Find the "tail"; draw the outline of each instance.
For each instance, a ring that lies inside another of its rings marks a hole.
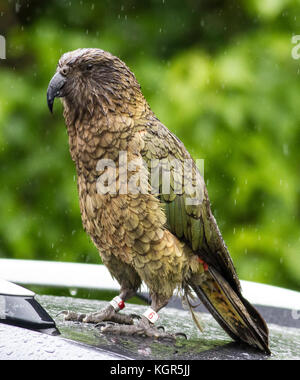
[[[200,276],[195,276],[188,281],[188,285],[193,289],[202,302],[225,331],[236,341],[242,341],[268,354],[271,354],[268,343],[268,328],[264,320],[258,312],[241,294],[234,291],[227,281],[212,267],[208,267]]]

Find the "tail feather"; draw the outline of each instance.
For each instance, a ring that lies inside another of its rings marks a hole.
[[[268,329],[265,322],[258,312],[241,294],[234,291],[225,279],[213,268],[209,267],[201,276],[201,281],[199,281],[199,277],[190,279],[188,283],[206,307],[221,326],[234,340],[244,342],[269,354],[271,354],[268,343]]]

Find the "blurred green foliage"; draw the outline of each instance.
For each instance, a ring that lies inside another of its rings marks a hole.
[[[152,108],[163,123],[183,141],[194,157],[205,159],[205,177],[215,215],[241,278],[300,290],[300,89],[299,62],[291,58],[292,35],[300,33],[300,2],[295,0],[251,0],[233,1],[210,0],[92,1],[59,0],[51,1],[0,1],[0,33],[7,39],[7,59],[0,62],[0,257],[89,262],[99,262],[97,251],[83,231],[80,218],[74,166],[68,153],[68,142],[60,103],[56,102],[53,116],[49,114],[46,104],[46,89],[61,53],[81,47],[98,47],[109,51],[123,59],[135,73]]]

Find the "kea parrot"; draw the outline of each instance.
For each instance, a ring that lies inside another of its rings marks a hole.
[[[171,335],[155,326],[159,310],[167,305],[175,290],[179,290],[189,307],[196,325],[200,328],[200,324],[193,310],[192,299],[197,296],[220,325],[235,341],[242,342],[269,354],[268,329],[264,320],[255,308],[242,296],[240,283],[231,258],[211,210],[206,186],[194,161],[182,142],[162,124],[151,109],[143,95],[137,79],[124,62],[110,53],[97,48],[84,48],[62,54],[47,91],[47,104],[52,113],[54,98],[59,97],[62,101],[71,157],[76,167],[80,208],[83,226],[97,248],[103,262],[111,274],[120,284],[120,294],[112,299],[105,309],[89,314],[82,314],[64,310],[65,320],[95,323],[101,323],[103,332],[142,335],[159,339]],[[152,306],[138,318],[119,312],[126,306],[124,302],[135,295],[143,282],[148,286]],[[103,321],[115,322],[107,324],[103,327]]]

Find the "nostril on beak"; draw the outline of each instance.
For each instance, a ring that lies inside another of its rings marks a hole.
[[[64,66],[60,71],[61,74],[65,76],[67,75],[69,70],[68,67]]]

